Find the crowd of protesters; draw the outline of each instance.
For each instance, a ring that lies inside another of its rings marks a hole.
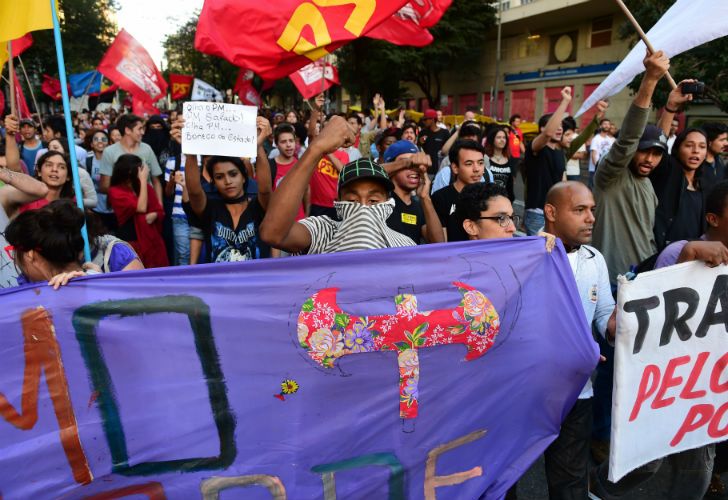
[[[652,462],[614,484],[607,481],[608,465],[598,445],[605,437],[611,405],[611,346],[615,333],[615,288],[618,275],[699,259],[713,265],[728,263],[728,189],[723,156],[728,148],[728,127],[718,122],[678,131],[674,116],[692,97],[676,89],[668,97],[657,125],[647,124],[656,84],[670,68],[668,58],[660,52],[645,58],[646,75],[619,129],[605,115],[608,103],[600,102],[594,119],[582,131],[566,112],[572,97],[567,87],[555,112],[539,118],[537,136],[525,141],[516,115],[506,124],[477,122],[471,110],[457,127],[446,126],[439,111],[427,109],[419,122],[410,121],[404,111],[395,120],[387,115],[384,99],[376,95],[371,113],[324,114],[320,95],[307,113],[261,111],[257,121],[257,159],[181,154],[184,117],[176,111],[147,118],[114,111],[76,114],[74,137],[68,138],[62,117],[49,116],[41,124],[9,115],[4,120],[4,142],[0,157],[0,288],[44,280],[57,287],[83,274],[126,271],[154,267],[225,262],[484,239],[544,235],[549,252],[558,237],[566,249],[587,320],[593,324],[607,362],[600,364],[593,388],[590,381],[562,425],[562,433],[545,453],[549,498],[586,498],[590,488],[599,498],[617,498],[652,476],[663,461]],[[673,465],[669,499],[699,499],[709,487],[719,489],[720,466],[728,454],[719,448],[712,484],[714,444],[667,457]],[[514,180],[521,175],[525,186],[523,215],[514,212]],[[91,261],[84,262],[81,228],[86,220],[91,246]],[[81,192],[74,189],[69,148],[75,148]],[[589,471],[592,458],[602,463]],[[80,196],[85,211],[76,208]]]

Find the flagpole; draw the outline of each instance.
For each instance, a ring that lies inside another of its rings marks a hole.
[[[18,56],[19,61],[21,69],[28,85],[31,96],[38,118],[41,129],[43,129],[43,124],[40,109],[37,102],[33,91],[32,86],[22,60],[20,56]]]
[[[77,206],[84,212],[82,188],[81,190],[78,170],[79,166],[76,156],[73,128],[70,111],[70,101],[68,92],[67,81],[60,29],[56,8],[56,0],[49,0],[51,5],[55,44],[61,89],[69,148],[68,154],[70,158],[72,174]],[[86,262],[91,262],[91,256],[86,223],[81,230],[84,243],[84,258]]]
[[[614,0],[616,2],[635,29],[650,53],[654,54],[656,51],[648,39],[645,33],[634,16],[622,0]],[[664,75],[673,90],[677,88],[677,84],[669,72]]]
[[[14,65],[12,53],[12,42],[8,40],[7,45],[8,54],[9,72],[8,78],[9,84],[10,104],[11,114],[16,116],[16,100],[14,70]]]

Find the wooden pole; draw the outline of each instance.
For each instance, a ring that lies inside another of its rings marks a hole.
[[[622,0],[615,0],[615,1],[633,26],[651,54],[656,52],[656,51],[648,39],[645,33],[631,12]],[[669,72],[665,76],[672,89],[677,88],[677,84]]]
[[[41,130],[43,129],[43,124],[41,114],[42,114],[37,102],[33,91],[32,84],[30,81],[22,60],[19,55],[18,59],[19,59],[20,66],[28,86],[34,106],[36,110],[37,115]]]
[[[11,115],[17,116],[16,104],[16,100],[14,70],[14,64],[12,50],[12,42],[8,40],[7,45],[9,68],[9,83],[10,105]]]

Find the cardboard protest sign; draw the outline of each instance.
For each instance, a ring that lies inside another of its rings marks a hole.
[[[523,238],[394,249],[116,273],[81,278],[55,292],[43,282],[1,292],[0,339],[0,474],[3,498],[119,498],[136,494],[155,499],[230,498],[337,498],[446,499],[500,498],[555,438],[596,363],[599,356],[577,294],[562,246],[547,254],[543,238]]]
[[[728,438],[727,412],[728,408],[728,297],[728,269],[724,266],[711,269],[698,261],[665,268],[639,275],[631,282],[620,282],[618,302],[614,389],[609,476],[610,481],[616,481],[632,470],[654,459]]]
[[[182,153],[187,154],[215,155],[254,158],[257,152],[257,132],[256,125],[257,111],[256,107],[223,103],[199,102],[185,102],[183,108],[185,123],[182,135]]]

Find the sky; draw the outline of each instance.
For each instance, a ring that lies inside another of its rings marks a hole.
[[[164,56],[163,41],[168,34],[174,33],[179,26],[183,24],[192,16],[195,11],[200,11],[205,0],[116,0],[121,9],[116,13],[117,24],[119,29],[123,28],[144,46],[159,67]]]

